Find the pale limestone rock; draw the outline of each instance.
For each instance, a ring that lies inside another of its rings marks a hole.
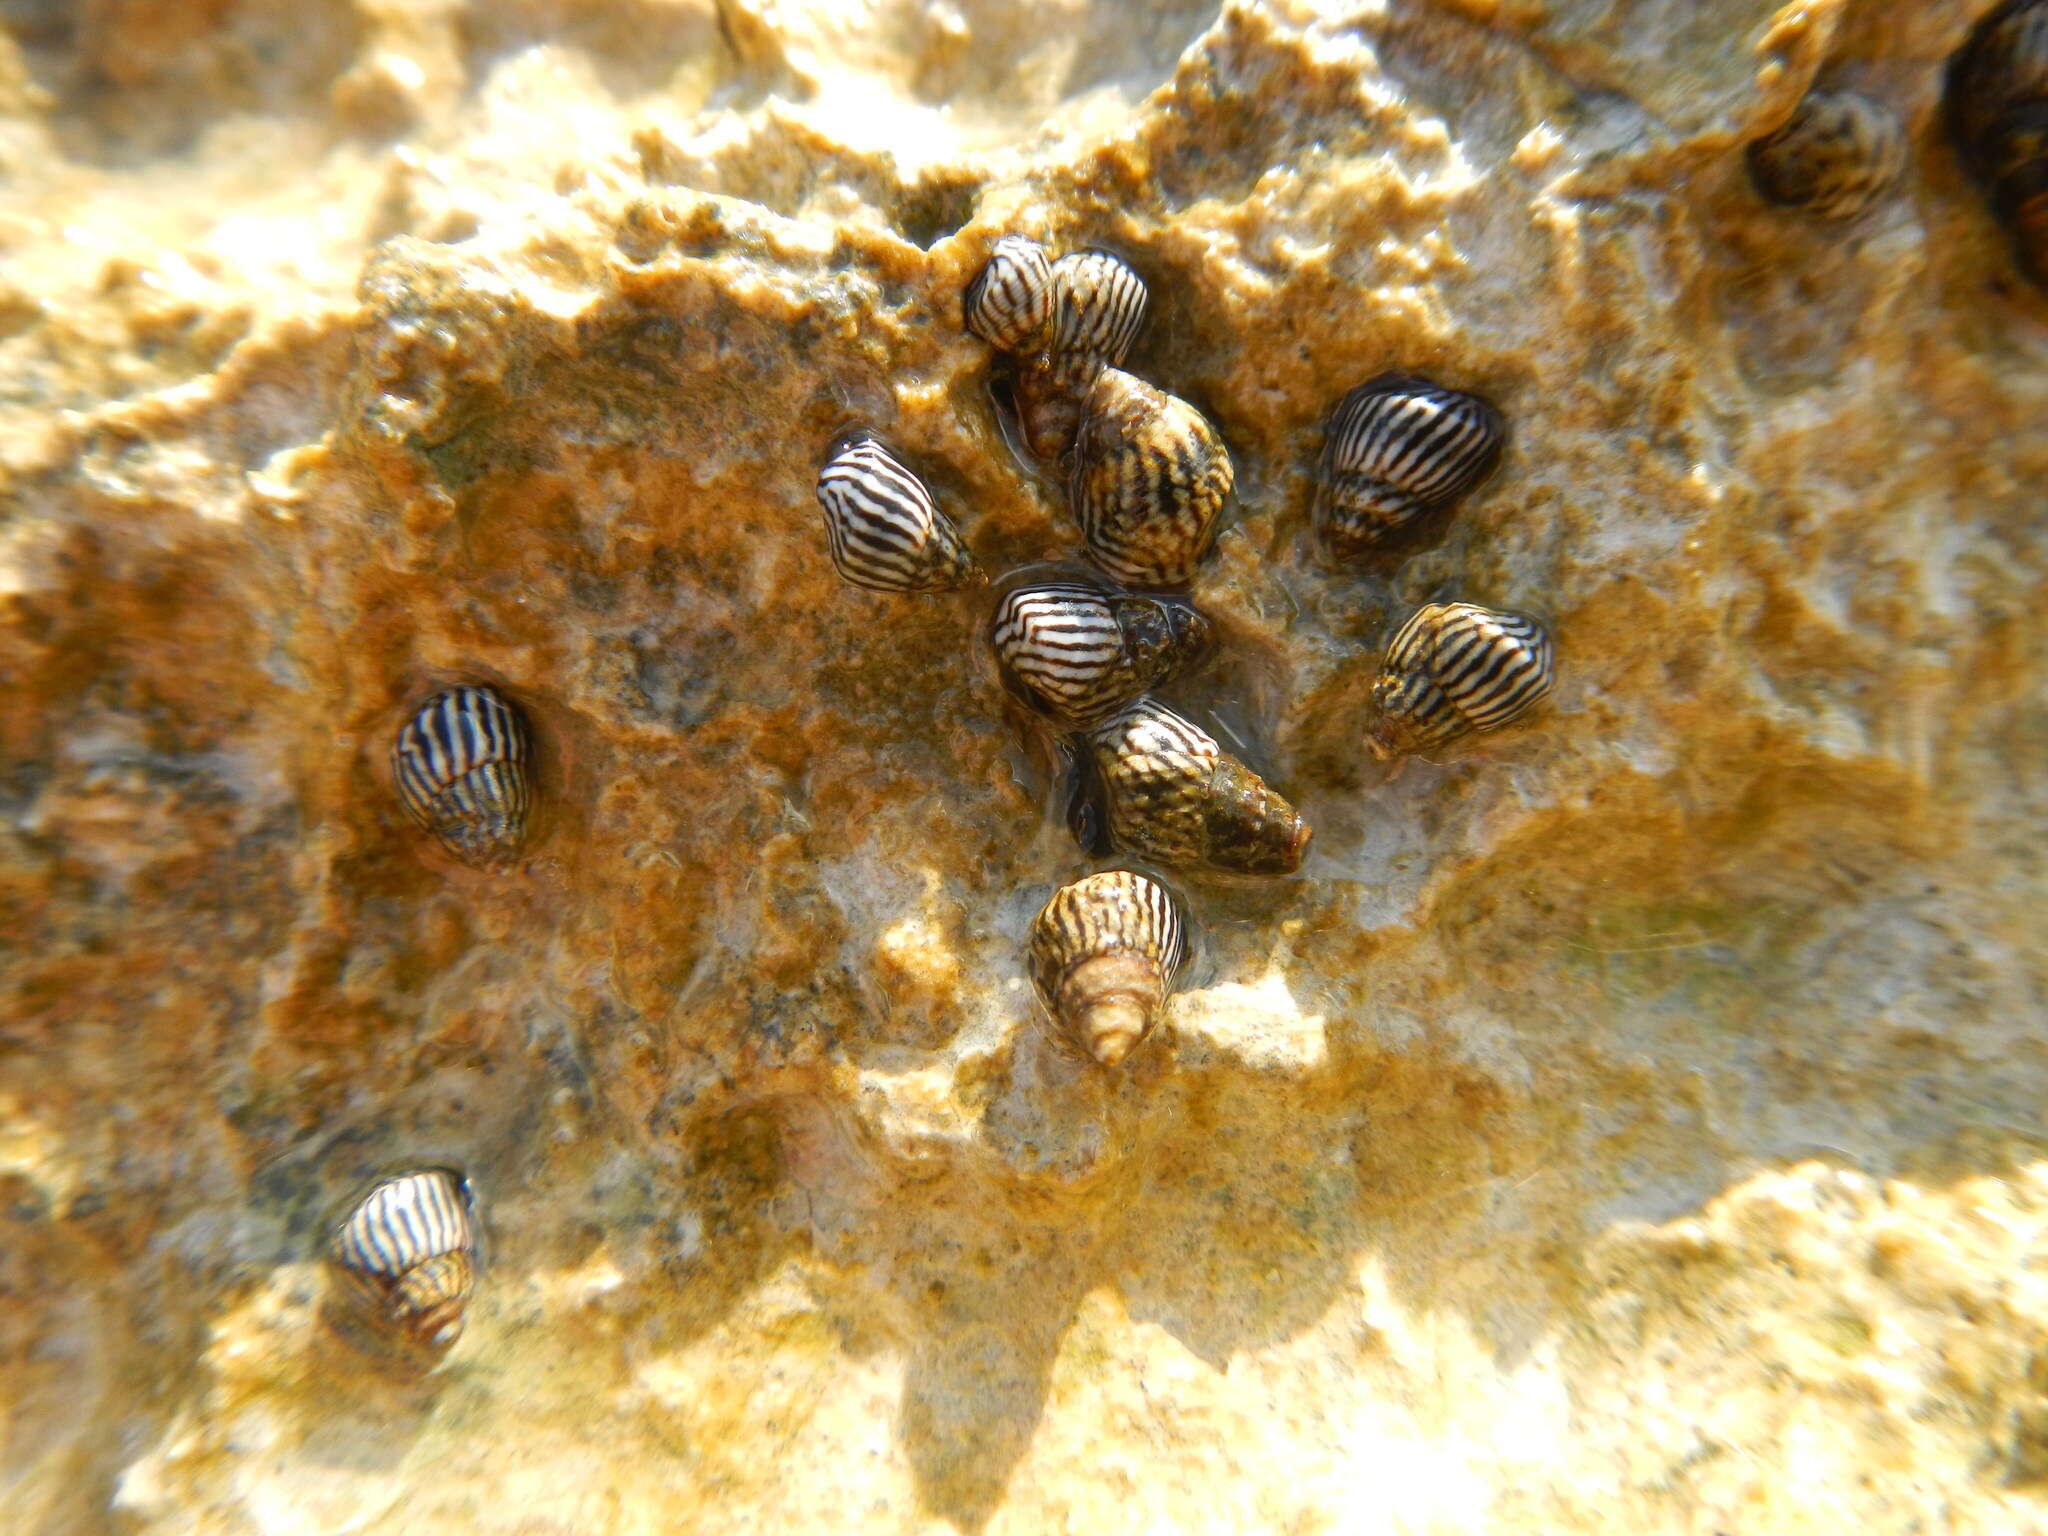
[[[0,21],[0,1339],[0,1506],[22,1532],[637,1536],[637,1532],[2048,1531],[2048,967],[2042,942],[2048,317],[1938,133],[1938,70],[1978,7],[1680,0],[1364,4],[959,0],[319,0],[23,2]],[[1062,1052],[1033,1012],[1021,941],[1045,894],[1086,866],[1049,809],[1050,759],[1004,707],[970,599],[887,600],[834,581],[810,489],[825,444],[862,420],[918,461],[993,571],[1073,551],[1059,479],[1008,450],[958,297],[998,233],[1124,250],[1154,287],[1133,367],[1214,419],[1238,467],[1239,499],[1199,588],[1220,653],[1171,694],[1299,804],[1317,833],[1300,881],[1185,888],[1202,946],[1162,1029],[1115,1075]],[[1431,546],[1388,575],[1331,576],[1306,547],[1322,414],[1352,384],[1399,367],[1485,392],[1512,424],[1506,462]],[[436,1373],[402,1377],[357,1359],[320,1324],[319,1246],[348,1192],[390,1163],[461,1165],[482,1193],[487,1259],[462,1340]],[[1447,594],[1539,612],[1557,629],[1560,685],[1530,724],[1385,779],[1358,740],[1375,648],[1409,607]],[[455,678],[506,687],[533,716],[545,797],[524,869],[495,879],[435,860],[391,795],[383,754],[408,706]],[[1820,228],[1757,201],[1740,155],[1820,77],[1887,101],[1908,128],[1904,181],[1850,229]]]

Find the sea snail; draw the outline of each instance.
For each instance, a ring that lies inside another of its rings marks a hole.
[[[1118,847],[1165,865],[1256,875],[1284,875],[1297,869],[1313,833],[1294,808],[1196,726],[1149,698],[1140,699],[1082,737],[1070,821],[1078,840],[1095,852]]]
[[[516,853],[523,840],[533,797],[531,781],[532,739],[519,708],[488,686],[464,685],[431,696],[399,730],[392,752],[393,775],[400,797],[415,821],[462,861],[483,869],[501,865]]]
[[[1405,533],[1428,514],[1465,496],[1492,474],[1505,444],[1506,426],[1498,410],[1479,397],[1412,377],[1388,374],[1350,390],[1337,405],[1327,429],[1314,516],[1317,535],[1330,559],[1341,562],[1368,556]]]
[[[1118,871],[1085,876],[1057,890],[1035,919],[1030,936],[1031,975],[1038,997],[1065,1035],[1105,1067],[1117,1066],[1158,1022],[1186,953],[1182,917],[1172,895],[1157,883],[1136,873]]]
[[[459,1337],[476,1273],[476,1235],[471,1194],[466,1182],[446,1170],[430,1169],[398,1175],[377,1185],[352,1211],[334,1237],[327,1260],[340,1290],[343,1315],[354,1328],[366,1325],[414,1349],[443,1351]]]
[[[842,438],[820,471],[815,492],[823,510],[831,557],[840,576],[849,583],[870,590],[898,593],[939,592],[977,584],[984,579],[954,523],[937,506],[929,490],[874,434],[860,430]]]
[[[1370,694],[1366,745],[1381,760],[1440,747],[1469,733],[1501,728],[1521,717],[1550,691],[1555,677],[1552,641],[1542,625],[1524,616],[1462,603],[1428,605],[1409,617],[1389,644]]]
[[[1899,121],[1891,109],[1855,92],[1814,90],[1801,99],[1788,120],[1774,132],[1747,145],[1746,156],[1751,179],[1765,201],[1835,219],[1850,218],[1863,210],[1897,178],[1905,162],[1905,145]]]
[[[1089,559],[1120,582],[1137,587],[1185,587],[1211,544],[1218,517],[1234,486],[1234,470],[1227,450],[1210,424],[1189,405],[1114,367],[1100,369],[1086,397],[1072,465],[1070,495]]]
[[[2048,289],[2048,0],[2006,0],[1981,19],[1949,62],[1943,102],[1948,130],[1967,168],[1988,194],[1996,216],[2011,236],[2021,268],[2034,283]]]
[[[1019,423],[1031,452],[1055,460],[1070,448],[1087,390],[1101,368],[1121,365],[1142,325],[1148,301],[1145,283],[1120,257],[1090,247],[1050,261],[1042,247],[1022,237],[1006,236],[997,242],[988,262],[968,287],[963,302],[968,329],[1017,360],[1013,391]]]
[[[989,627],[989,643],[1006,687],[1033,709],[1065,727],[1084,726],[1101,721],[1177,671],[1206,644],[1210,626],[1188,603],[1107,591],[1072,581],[1023,585],[1007,593],[997,605]]]

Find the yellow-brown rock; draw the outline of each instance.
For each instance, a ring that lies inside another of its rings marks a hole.
[[[2047,693],[2048,313],[1939,130],[1940,69],[1982,5],[1761,0],[1228,0],[792,0],[25,0],[0,8],[0,1521],[24,1536],[1074,1532],[2006,1533],[2048,1530]],[[1003,232],[1126,254],[1154,296],[1130,369],[1200,409],[1229,445],[1239,497],[1197,582],[1218,658],[1166,691],[1297,803],[1317,834],[1298,880],[1185,892],[1203,951],[1133,1071],[1091,1071],[1035,1026],[1021,940],[1048,891],[1087,868],[1046,803],[1048,768],[975,658],[975,600],[856,594],[834,578],[809,490],[825,445],[858,421],[914,457],[991,572],[1073,551],[1059,479],[1010,449],[959,294]],[[1512,423],[1502,470],[1389,577],[1324,572],[1307,537],[1323,415],[1348,387],[1396,369],[1483,392]],[[319,1256],[338,1203],[391,1165],[457,1167],[474,1181],[487,1240],[462,1339],[431,1373],[379,1371],[322,1328]],[[1444,596],[1534,612],[1555,628],[1560,681],[1540,721],[1384,780],[1359,743],[1375,651],[1401,613]],[[455,680],[500,686],[532,716],[541,806],[514,871],[471,872],[423,847],[391,791],[384,756],[406,705]],[[1882,99],[1906,125],[1902,180],[1850,228],[1763,206],[1742,157],[1817,82]]]

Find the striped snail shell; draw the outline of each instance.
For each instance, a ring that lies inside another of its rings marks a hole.
[[[515,854],[524,838],[532,797],[530,766],[533,753],[530,731],[519,709],[491,687],[466,684],[434,694],[401,726],[392,751],[393,774],[401,799],[416,822],[462,861],[481,868],[499,866]]]
[[[1209,623],[1189,604],[1103,591],[1076,582],[1020,586],[1003,597],[990,623],[989,642],[1006,686],[1028,705],[1065,725],[1097,723],[1178,670],[1208,639]]]
[[[1943,102],[1948,130],[1971,174],[1988,193],[1994,212],[2012,238],[2021,267],[2033,282],[2048,289],[2048,0],[2006,0],[1981,19],[1949,62]]]
[[[1472,732],[1498,729],[1518,719],[1550,691],[1554,680],[1554,649],[1547,631],[1531,618],[1463,603],[1426,605],[1406,620],[1389,645],[1370,693],[1367,744],[1378,759],[1437,748]]]
[[[1027,238],[1008,234],[996,242],[989,259],[967,288],[963,300],[967,329],[999,350],[1011,353],[1028,353],[1044,349],[1049,340],[1053,318],[1055,288],[1053,264],[1042,246]]]
[[[1035,918],[1030,935],[1030,967],[1036,994],[1064,1033],[1105,1067],[1117,1066],[1158,1022],[1186,952],[1182,918],[1173,896],[1157,883],[1136,873],[1117,871],[1086,876],[1058,889]]]
[[[840,576],[852,585],[871,590],[898,593],[949,591],[984,580],[956,526],[937,506],[927,487],[872,433],[860,431],[843,438],[820,471],[815,494],[824,512],[831,557]]]
[[[1209,547],[1219,514],[1234,485],[1234,468],[1220,437],[1194,408],[1117,368],[1101,369],[1087,395],[1071,473],[1070,495],[1090,559],[1117,580],[1138,587],[1186,586]]]
[[[398,1175],[377,1185],[352,1211],[334,1236],[328,1258],[353,1317],[397,1334],[401,1341],[430,1351],[448,1348],[459,1336],[476,1272],[476,1235],[467,1183],[446,1170],[430,1169]]]
[[[1905,144],[1899,120],[1890,109],[1862,94],[1846,91],[1812,90],[1803,97],[1788,120],[1773,133],[1750,143],[1745,153],[1751,178],[1761,197],[1774,204],[1799,208],[1826,218],[1845,219],[1860,213],[1897,178],[1905,162]]]
[[[1280,876],[1297,869],[1313,833],[1293,807],[1195,725],[1149,698],[1141,698],[1082,738],[1089,767],[1087,793],[1100,799],[1073,818],[1080,837],[1084,820],[1098,812],[1107,842],[1166,865],[1202,867],[1232,873]]]
[[[1027,361],[1014,380],[1018,419],[1029,448],[1042,458],[1057,459],[1069,449],[1082,419],[1086,394],[1100,371],[1121,365],[1144,320],[1148,297],[1144,283],[1124,261],[1108,252],[1090,248],[1064,256],[1052,264],[1054,305],[1050,348]]]
[[[1316,532],[1328,554],[1339,562],[1364,556],[1399,536],[1432,511],[1458,500],[1485,480],[1497,464],[1505,442],[1506,426],[1498,410],[1479,397],[1412,377],[1388,374],[1351,390],[1337,405],[1327,430],[1315,511]]]

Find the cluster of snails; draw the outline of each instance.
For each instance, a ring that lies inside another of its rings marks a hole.
[[[1004,689],[1060,738],[1073,766],[1068,824],[1090,856],[1120,853],[1161,868],[1239,876],[1282,876],[1297,870],[1313,833],[1295,808],[1198,726],[1152,695],[1206,648],[1211,626],[1187,595],[1236,483],[1230,454],[1202,413],[1122,367],[1144,321],[1148,290],[1126,261],[1098,248],[1053,257],[1034,240],[1003,236],[962,297],[966,327],[998,353],[998,383],[1029,451],[1061,465],[1088,575],[1021,578],[998,592],[985,637]],[[1506,433],[1498,411],[1478,397],[1392,374],[1351,390],[1331,417],[1314,521],[1321,545],[1339,563],[1384,553],[1466,495],[1495,469]],[[1119,1063],[1156,1023],[1189,949],[1182,907],[1157,879],[1117,869],[1060,886],[1037,917],[1030,939],[1030,974],[1048,1014],[1068,1038],[1105,1066]],[[1366,745],[1383,758],[1422,751],[1518,720],[1551,686],[1551,641],[1535,621],[1466,604],[1427,606],[1410,617],[1386,650],[1372,692]],[[914,471],[865,428],[836,441],[816,483],[834,566],[848,583],[872,590],[923,594],[985,584],[958,529]]]
[[[1980,19],[1948,62],[1942,102],[1947,130],[1967,171],[1988,196],[1995,217],[2008,233],[2022,271],[2035,283],[2048,289],[2048,0],[2005,0]],[[1895,112],[1867,96],[1847,90],[1811,89],[1783,125],[1746,148],[1751,181],[1766,201],[1834,219],[1848,219],[1864,210],[1897,179],[1906,161],[1905,135]]]

